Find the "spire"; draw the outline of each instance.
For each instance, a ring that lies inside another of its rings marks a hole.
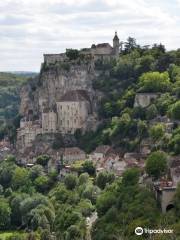
[[[117,31],[115,31],[115,35],[113,39],[114,40],[119,40],[117,33]]]

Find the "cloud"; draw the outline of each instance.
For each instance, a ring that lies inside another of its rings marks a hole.
[[[0,9],[1,13],[0,20],[0,49],[2,62],[0,66],[0,71],[11,70],[39,70],[42,59],[43,53],[58,53],[68,48],[81,48],[90,46],[92,43],[103,42],[112,42],[112,38],[115,30],[117,29],[120,39],[124,41],[129,36],[135,37],[140,44],[152,44],[156,42],[161,42],[165,44],[168,49],[178,48],[180,40],[179,26],[180,22],[179,14],[180,0],[172,0],[170,5],[170,0],[127,0],[125,1],[117,0],[41,0],[5,0],[0,2]]]

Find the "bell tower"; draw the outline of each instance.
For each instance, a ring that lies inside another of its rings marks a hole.
[[[117,58],[119,55],[119,50],[120,44],[119,39],[117,33],[117,32],[116,30],[115,35],[113,39],[113,46],[114,54]]]

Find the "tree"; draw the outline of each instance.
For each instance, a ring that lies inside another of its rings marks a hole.
[[[157,124],[151,127],[149,131],[151,139],[155,142],[155,143],[160,141],[164,136],[165,132],[165,128],[164,124],[158,123]]]
[[[105,172],[101,172],[97,175],[96,182],[97,186],[102,189],[103,189],[105,188],[107,184],[111,184],[115,179],[115,175],[114,174],[110,172],[104,171]]]
[[[167,167],[167,157],[166,153],[165,153],[161,151],[157,151],[152,153],[151,154],[147,159],[146,164],[146,171],[148,174],[156,179],[160,177],[166,173]]]
[[[17,227],[21,226],[22,222],[22,217],[20,208],[23,201],[24,200],[28,197],[28,195],[24,193],[18,193],[14,194],[11,198],[10,205],[12,213],[11,214],[11,221],[12,225],[17,226]]]
[[[47,155],[42,155],[38,156],[36,161],[38,165],[39,164],[43,166],[46,166],[48,162],[50,159],[51,158]]]
[[[95,167],[92,161],[88,161],[88,160],[84,162],[82,166],[83,166],[83,171],[88,173],[88,174],[92,176],[95,175]]]
[[[73,190],[77,185],[78,180],[76,176],[73,174],[68,174],[67,176],[66,174],[64,181],[65,185],[68,190]]]
[[[66,49],[66,56],[71,60],[76,60],[79,56],[79,51],[76,49]]]
[[[4,162],[0,163],[0,184],[4,187],[6,188],[11,186],[13,174],[14,172],[15,167],[16,169],[16,165],[12,163],[7,161],[2,161]]]
[[[139,87],[140,87],[139,91],[144,92],[164,92],[168,89],[170,85],[170,81],[169,77],[168,72],[158,73],[160,72],[147,72],[149,73],[144,73],[140,76],[139,81]]]
[[[38,191],[42,193],[45,193],[49,188],[49,178],[46,176],[40,176],[36,178],[34,182],[34,184],[37,190]]]
[[[90,200],[86,199],[82,199],[78,204],[77,209],[81,212],[84,217],[90,216],[91,214],[95,209],[95,208],[92,204]]]
[[[36,178],[45,174],[44,171],[44,170],[43,166],[39,165],[34,165],[30,170],[30,174],[29,172],[30,178],[33,182]]]
[[[174,130],[171,138],[169,144],[169,150],[173,152],[175,154],[180,154],[180,127]]]
[[[147,131],[148,133],[147,129],[147,125],[145,121],[139,120],[137,124],[138,131],[138,135],[141,140],[142,138],[147,136]]]
[[[180,100],[178,101],[177,101],[172,105],[171,105],[169,113],[172,118],[176,120],[180,120]]]
[[[135,38],[129,37],[128,38],[126,43],[125,41],[124,51],[126,54],[129,53],[137,47],[136,40]]]
[[[78,184],[80,185],[87,184],[89,180],[89,174],[87,173],[82,173],[79,177],[79,183]]]
[[[8,228],[10,225],[10,223],[11,209],[8,203],[5,199],[1,198],[0,199],[0,230],[4,230],[8,229]]]
[[[140,174],[139,169],[135,168],[131,168],[133,169],[129,169],[124,172],[122,176],[123,177],[122,182],[124,185],[134,185],[138,183]]]
[[[165,115],[168,111],[170,105],[173,104],[174,100],[175,102],[175,98],[168,93],[166,93],[162,94],[156,101],[156,104],[158,111],[161,115]]]
[[[12,184],[14,189],[17,189],[21,187],[26,185],[27,187],[28,183],[30,183],[29,177],[29,173],[27,169],[21,167],[17,167],[14,172],[13,175],[12,180]]]
[[[156,117],[158,113],[157,109],[155,104],[152,104],[147,108],[146,113],[146,119],[149,120],[150,120]]]

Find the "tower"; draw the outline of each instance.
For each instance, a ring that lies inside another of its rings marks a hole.
[[[113,46],[114,54],[117,58],[119,55],[119,49],[120,45],[118,35],[117,37],[117,32],[115,32],[115,35],[113,39]]]

